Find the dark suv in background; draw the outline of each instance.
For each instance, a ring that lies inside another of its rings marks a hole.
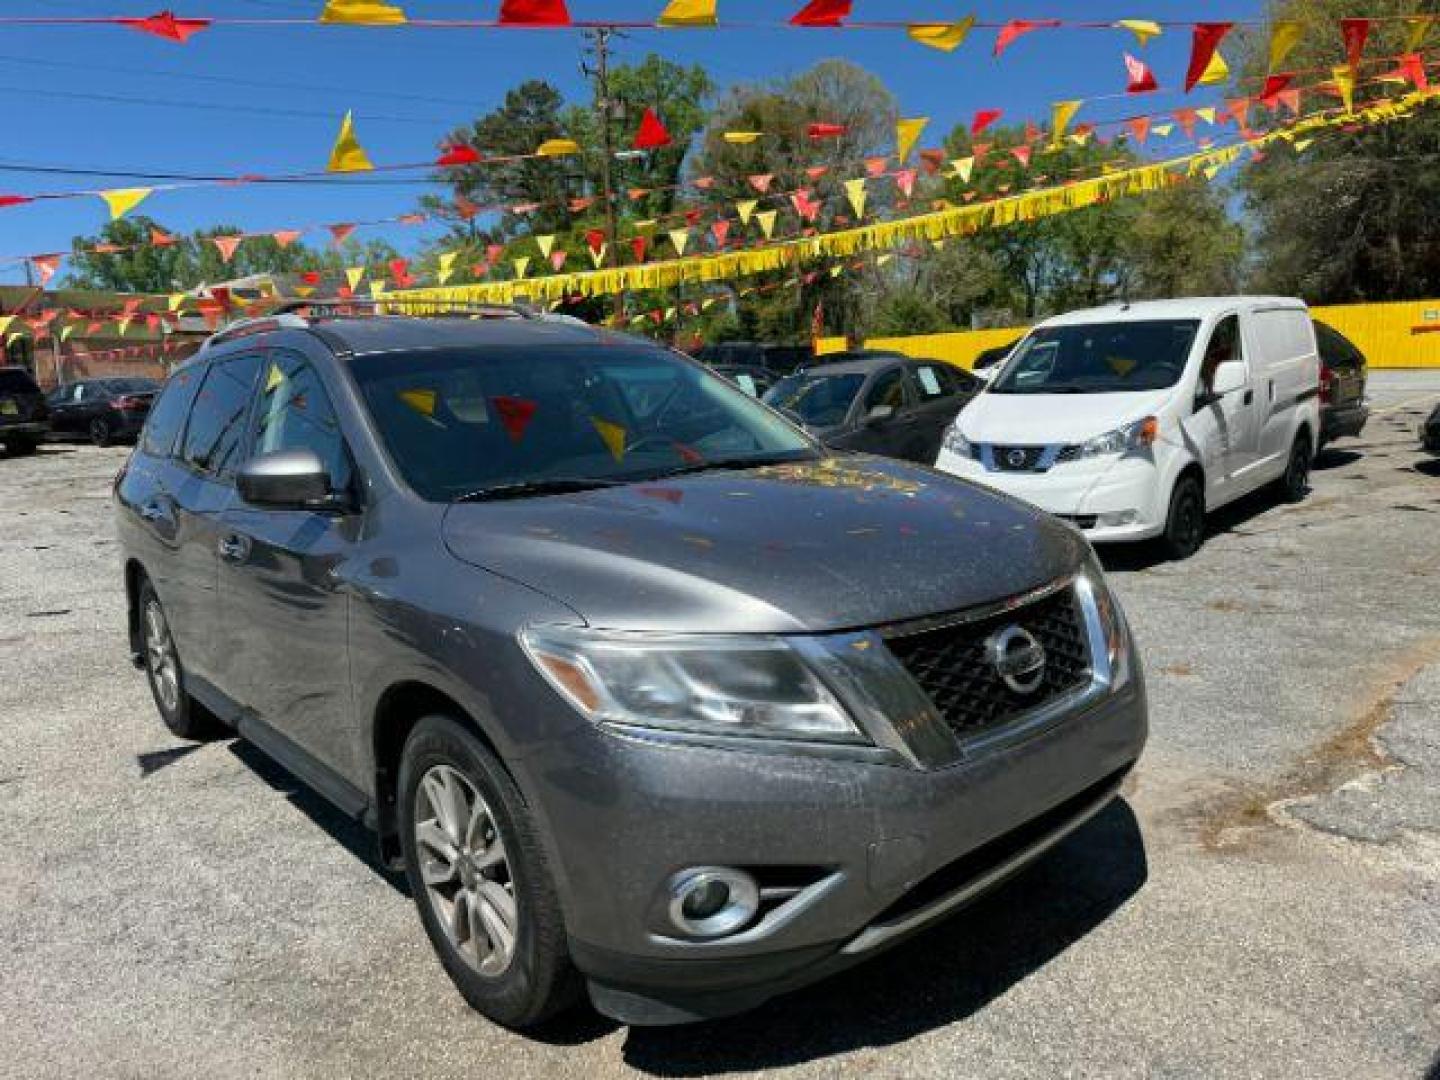
[[[1339,437],[1360,436],[1368,419],[1369,407],[1366,397],[1368,365],[1364,354],[1340,332],[1316,320],[1314,324],[1321,364],[1321,425],[1320,448]]]
[[[643,341],[538,319],[303,318],[292,313],[226,330],[169,380],[114,491],[133,649],[167,726],[183,738],[236,730],[378,834],[383,859],[406,871],[424,928],[455,985],[475,1008],[507,1026],[534,1027],[585,989],[602,1012],[633,1023],[672,1023],[731,1013],[869,956],[942,918],[1038,856],[1108,803],[1140,753],[1147,729],[1144,684],[1126,623],[1083,536],[1035,510],[922,467],[856,455],[837,456],[703,366]]]
[[[16,366],[0,366],[0,442],[10,454],[21,455],[33,453],[49,431],[49,412],[43,395],[31,374],[24,368]]]

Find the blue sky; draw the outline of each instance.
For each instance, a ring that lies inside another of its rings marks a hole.
[[[49,176],[14,170],[11,165],[220,173],[283,172],[322,168],[342,114],[353,108],[360,138],[376,163],[428,160],[445,130],[496,105],[508,88],[528,77],[546,77],[573,98],[589,93],[577,67],[581,41],[578,31],[390,30],[302,27],[277,29],[215,28],[180,46],[117,27],[0,28],[0,91],[8,117],[0,147],[0,195],[138,184],[128,179]],[[619,60],[638,60],[648,51],[704,65],[719,85],[784,75],[831,56],[844,56],[876,72],[897,95],[905,115],[930,115],[932,141],[981,108],[1003,108],[1007,121],[1046,120],[1052,101],[1124,90],[1123,51],[1138,51],[1123,32],[1049,31],[1022,38],[998,61],[991,58],[993,31],[978,31],[949,56],[912,44],[902,33],[774,30],[634,34],[617,45]],[[230,187],[156,193],[141,210],[182,232],[224,223],[255,231],[390,216],[410,210],[429,184],[370,181],[346,186]],[[975,8],[934,0],[856,0],[856,18],[936,20],[973,10],[986,21],[1026,18],[1191,20],[1258,17],[1259,2],[1127,0],[1122,4],[997,0]],[[180,15],[301,18],[317,15],[323,0],[5,0],[4,15],[144,16],[167,4]],[[68,249],[72,235],[95,232],[107,218],[100,199],[54,201],[0,210],[0,257]],[[1079,120],[1123,116],[1141,101],[1146,112],[1211,101],[1216,94],[1179,94],[1189,46],[1187,29],[1171,28],[1141,54],[1153,66],[1163,90],[1146,98],[1092,102]],[[401,0],[412,18],[492,18],[499,0]],[[664,0],[570,0],[574,18],[651,19]],[[720,0],[721,18],[783,20],[800,7],[801,0]],[[362,231],[410,251],[428,235],[422,227]],[[0,264],[0,283],[24,280],[21,268]]]

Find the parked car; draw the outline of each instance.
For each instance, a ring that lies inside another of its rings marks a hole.
[[[525,319],[301,318],[290,313],[224,331],[169,380],[114,491],[133,650],[169,730],[188,739],[233,727],[378,835],[383,860],[406,871],[424,929],[465,1000],[506,1026],[529,1028],[568,1004],[583,985],[599,1010],[626,1023],[672,1023],[731,1013],[866,958],[932,924],[1036,857],[1108,803],[1141,750],[1147,728],[1144,683],[1125,620],[1082,536],[1023,505],[903,462],[837,456],[706,368],[640,339]]]
[[[1436,455],[1440,455],[1440,406],[1437,406],[1430,414],[1420,431],[1422,446],[1427,452]]]
[[[777,376],[790,373],[797,368],[814,362],[815,358],[809,346],[784,345],[754,342],[724,342],[700,347],[695,353],[695,358],[712,367],[730,366],[766,369]]]
[[[714,371],[737,385],[751,397],[760,398],[774,385],[778,378],[776,374],[766,369],[747,365],[719,364],[712,367]]]
[[[20,366],[0,366],[0,442],[11,455],[32,454],[49,431],[48,409],[43,395],[29,371]]]
[[[764,397],[764,401],[795,419],[824,444],[833,448],[867,452],[929,464],[934,460],[945,431],[962,406],[976,394],[981,382],[967,372],[942,362],[912,360],[901,355],[878,354],[823,363],[780,380]]]
[[[970,370],[979,378],[984,381],[989,381],[1002,367],[1003,363],[1023,337],[1017,337],[1005,343],[982,351],[976,355]]]
[[[1283,497],[1296,502],[1307,493],[1310,467],[1320,433],[1320,372],[1315,333],[1303,301],[1273,298],[1232,297],[1123,304],[1070,313],[1039,324],[1017,348],[999,376],[962,413],[947,433],[937,467],[1019,496],[1076,524],[1094,543],[1161,538],[1171,557],[1187,558],[1204,543],[1205,513],[1272,482]]]
[[[1368,419],[1369,407],[1366,399],[1367,361],[1362,352],[1342,334],[1317,320],[1314,324],[1320,359],[1320,379],[1321,447],[1340,437],[1360,435]]]
[[[120,377],[91,379],[64,384],[49,394],[52,431],[62,435],[84,435],[97,446],[107,446],[116,441],[135,439],[141,430],[161,383],[151,378]]]

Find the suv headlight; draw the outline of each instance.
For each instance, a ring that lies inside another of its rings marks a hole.
[[[1123,454],[1147,449],[1155,443],[1159,433],[1159,421],[1155,416],[1149,416],[1086,441],[1080,448],[1080,457],[1084,458],[1114,454]]]
[[[975,454],[972,446],[961,432],[957,421],[946,429],[943,442],[944,449],[957,456],[974,459]]]
[[[779,639],[765,638],[608,633],[569,627],[536,626],[521,632],[523,648],[547,680],[584,715],[596,722],[700,734],[835,743],[869,743],[843,707],[797,653]]]
[[[1092,550],[1079,580],[1079,588],[1088,591],[1094,604],[1098,624],[1095,628],[1102,643],[1109,670],[1109,684],[1112,689],[1119,689],[1131,680],[1132,668],[1132,641],[1127,622],[1118,601],[1110,590],[1098,561]]]

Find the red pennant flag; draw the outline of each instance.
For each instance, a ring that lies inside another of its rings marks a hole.
[[[693,182],[693,186],[701,190],[709,190],[714,187],[716,181],[713,176],[706,176],[697,178]]]
[[[1298,116],[1301,110],[1301,97],[1299,88],[1292,88],[1282,91],[1277,95],[1279,103],[1288,109],[1293,115]]]
[[[1410,81],[1419,90],[1429,90],[1429,85],[1424,60],[1419,53],[1410,53],[1402,57],[1397,72]]]
[[[40,279],[40,285],[45,286],[57,272],[62,257],[56,254],[32,257],[30,261]]]
[[[498,244],[489,244],[486,249],[486,255],[487,263],[493,267],[503,255],[504,251],[504,245]]]
[[[1003,115],[1003,110],[997,109],[977,110],[974,115],[970,129],[972,138],[979,135]]]
[[[790,24],[796,26],[821,27],[837,27],[851,14],[852,0],[811,0],[790,19]]]
[[[423,213],[408,213],[397,216],[397,223],[408,225],[415,225],[423,223],[427,220],[427,215]]]
[[[631,201],[639,201],[649,194],[651,190],[644,188],[633,187],[628,190],[627,195]]]
[[[144,18],[119,18],[117,22],[132,29],[178,43],[185,43],[189,38],[210,26],[211,20],[203,18],[178,18],[171,12],[167,10]]]
[[[557,26],[570,25],[571,19],[564,0],[502,0],[499,18],[500,25]]]
[[[1190,92],[1203,76],[1218,46],[1234,25],[1229,22],[1203,22],[1194,24],[1192,36],[1192,48],[1185,83],[1185,92]]]
[[[1347,62],[1352,71],[1357,70],[1370,31],[1371,20],[1367,18],[1341,18],[1342,35],[1347,55]]]
[[[767,193],[771,186],[773,179],[773,174],[757,174],[748,176],[747,179],[751,186],[758,192],[762,194]]]
[[[1024,145],[1011,148],[1010,152],[1022,167],[1028,167],[1031,161],[1032,149],[1029,145]]]
[[[33,201],[30,197],[11,195],[0,195],[0,208],[10,207],[24,204]]]
[[[476,164],[481,161],[481,155],[471,146],[459,143],[445,145],[441,155],[436,161],[436,165],[442,167],[455,167]]]
[[[807,178],[812,181],[816,181],[829,172],[829,166],[815,166],[807,167],[805,171]]]
[[[481,209],[479,205],[464,197],[457,195],[454,201],[453,208],[455,214],[460,220],[468,221],[477,216]]]
[[[1278,104],[1280,96],[1290,85],[1295,77],[1294,73],[1286,73],[1268,74],[1257,99],[1268,108],[1274,111]]]
[[[401,258],[397,258],[389,261],[388,266],[392,279],[398,284],[402,284],[408,277],[408,260]]]
[[[156,247],[163,247],[172,246],[177,243],[176,238],[157,227],[152,226],[150,230],[150,245]]]
[[[495,396],[490,399],[500,421],[512,442],[519,443],[523,437],[538,408],[537,402],[529,399],[506,396]]]
[[[219,236],[211,238],[212,243],[216,246],[224,263],[228,264],[233,257],[243,237],[239,236]]]
[[[646,257],[647,241],[644,236],[635,236],[630,243],[635,262],[644,262]]]
[[[577,197],[569,200],[568,207],[570,213],[575,214],[582,213],[590,207],[595,201],[594,197]]]
[[[927,175],[936,175],[945,162],[945,151],[938,149],[922,149],[919,153],[919,159]]]
[[[1047,19],[1045,20],[1012,20],[1006,23],[999,31],[994,47],[993,55],[998,58],[1012,42],[1024,34],[1040,29],[1060,27],[1060,20]]]
[[[888,159],[884,157],[873,157],[865,160],[865,166],[868,176],[873,178],[881,176],[887,172],[888,166]]]
[[[337,247],[341,246],[350,236],[354,231],[356,227],[354,224],[344,223],[330,225],[328,229],[332,236],[332,243]]]
[[[1138,144],[1143,145],[1147,140],[1151,125],[1151,119],[1147,116],[1139,116],[1128,120],[1127,124],[1134,139]]]
[[[808,222],[814,222],[821,208],[821,202],[811,199],[811,193],[807,191],[799,191],[790,196],[793,205],[799,215]]]
[[[1248,120],[1249,110],[1252,102],[1250,98],[1227,99],[1226,106],[1226,112],[1234,120],[1242,134],[1248,131]]]
[[[895,181],[900,190],[907,198],[911,196],[917,176],[917,170],[913,169],[898,170],[894,175]]]
[[[271,234],[273,238],[282,249],[286,248],[299,239],[302,234],[300,230],[282,230],[276,231]]]
[[[849,130],[845,125],[830,123],[817,122],[807,125],[807,135],[810,140],[815,141],[841,137]]]
[[[600,229],[591,229],[586,231],[585,238],[587,245],[592,253],[598,255],[606,243],[606,233]]]
[[[711,231],[715,238],[718,247],[724,247],[726,243],[731,226],[731,222],[727,219],[718,219],[711,224]]]
[[[317,271],[307,271],[301,273],[300,278],[306,285],[317,286],[321,280],[321,274]]]
[[[652,108],[647,107],[644,111],[639,128],[632,144],[633,149],[646,150],[656,149],[671,145],[672,141],[670,134]]]
[[[567,258],[567,253],[564,249],[551,251],[550,259],[551,265],[557,273],[563,268]]]
[[[1173,115],[1174,119],[1181,127],[1187,138],[1193,138],[1196,124],[1198,120],[1198,115],[1194,109],[1186,107],[1174,110]]]
[[[1152,92],[1158,90],[1158,84],[1149,66],[1142,61],[1126,53],[1124,59],[1128,74],[1127,93],[1136,94]]]
[[[1041,133],[1038,127],[1033,121],[1027,120],[1026,124],[1024,142],[1032,144],[1040,141]]]

